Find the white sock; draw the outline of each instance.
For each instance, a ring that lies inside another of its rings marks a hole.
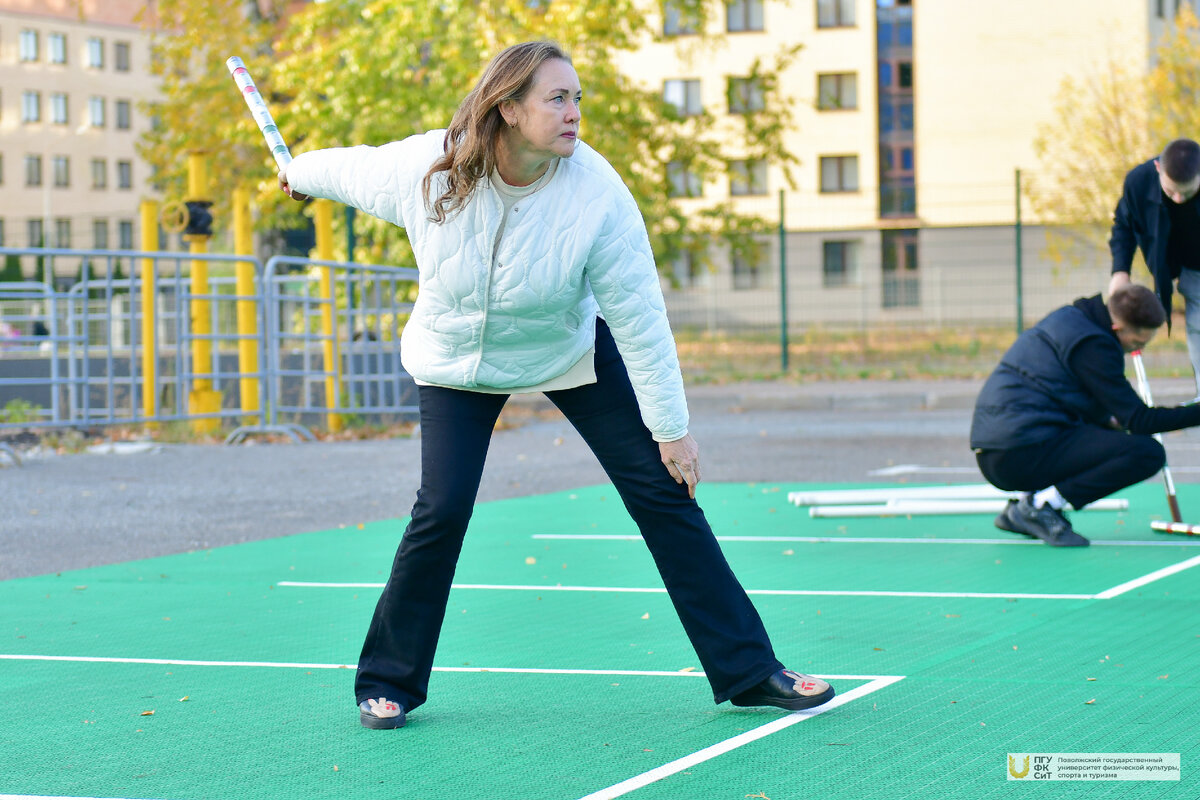
[[[1032,504],[1038,508],[1048,505],[1052,508],[1058,510],[1065,508],[1068,504],[1066,500],[1061,495],[1055,486],[1051,486],[1033,494],[1031,498]]]

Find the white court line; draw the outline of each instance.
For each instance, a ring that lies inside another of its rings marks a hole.
[[[124,798],[93,797],[61,796],[26,795],[4,794],[0,794],[0,800],[129,800]]]
[[[871,590],[777,590],[751,589],[745,591],[749,595],[789,596],[867,596],[890,597],[967,598],[1018,599],[1097,599],[1095,594],[1016,593],[948,592]],[[618,593],[664,594],[668,591],[662,587],[615,587],[593,586],[460,584],[452,584],[452,589],[467,590]],[[282,587],[307,588],[383,588],[385,583],[350,583],[280,581],[276,585]]]
[[[796,724],[812,718],[904,679],[905,676],[881,676],[868,683],[850,690],[836,697],[828,703],[812,710],[795,712],[766,724],[601,790],[587,795],[579,800],[612,800],[630,793],[650,784]]]
[[[56,656],[29,654],[0,654],[0,660],[164,665],[181,666],[229,667],[255,667],[305,669],[355,669],[357,665],[287,662],[227,661],[80,656]],[[707,673],[700,671],[675,671],[535,668],[503,667],[435,667],[433,672],[559,675],[705,678]],[[861,680],[874,681],[895,676],[837,674],[815,676],[827,680]],[[0,794],[0,800],[7,796]]]
[[[942,544],[1043,546],[1042,541],[1033,539],[999,539],[862,537],[746,536],[716,536],[718,542],[749,543],[777,542],[782,543],[844,543],[867,544]],[[1200,540],[1181,539],[1177,541],[1159,540],[1092,540],[1092,546],[1158,547],[1200,547]],[[642,541],[641,535],[572,534],[533,534],[530,538],[539,540],[620,541]]]
[[[1181,562],[1159,569],[1095,594],[1055,593],[948,592],[871,590],[746,590],[748,595],[787,596],[841,596],[994,599],[1108,600],[1200,564],[1200,555]],[[592,586],[464,584],[452,584],[452,589],[469,590],[617,593],[666,594],[665,587],[614,587]],[[275,585],[282,587],[305,588],[384,588],[384,583],[350,583],[282,581]]]
[[[1138,578],[1118,585],[1096,595],[1097,599],[1110,599],[1163,578],[1191,568],[1200,564],[1200,555],[1170,566],[1165,567]]]

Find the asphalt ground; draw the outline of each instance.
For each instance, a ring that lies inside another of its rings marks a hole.
[[[62,455],[26,451],[19,467],[0,454],[0,579],[40,575],[407,516],[419,480],[419,438],[294,444],[158,445]],[[691,431],[700,444],[703,480],[725,482],[980,482],[967,441],[971,408],[981,382],[961,380],[938,382],[755,383],[690,387]],[[576,433],[540,395],[512,399],[503,419],[509,424],[494,435],[479,495],[480,502],[553,492],[606,483],[606,477]],[[1167,449],[1178,480],[1186,481],[1200,457],[1200,436],[1188,431],[1167,436]],[[1191,398],[1191,379],[1156,379],[1155,396],[1161,405]]]

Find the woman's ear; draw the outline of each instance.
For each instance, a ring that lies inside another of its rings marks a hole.
[[[505,99],[498,104],[498,109],[506,125],[511,128],[516,126],[517,122],[516,103],[510,99]]]

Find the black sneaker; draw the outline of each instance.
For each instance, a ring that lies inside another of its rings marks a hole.
[[[1004,530],[1040,539],[1048,545],[1062,547],[1081,547],[1090,545],[1090,541],[1076,533],[1063,512],[1047,505],[1040,508],[1033,506],[1028,497],[1023,497],[1018,500],[1011,500],[995,521],[996,526]]]

